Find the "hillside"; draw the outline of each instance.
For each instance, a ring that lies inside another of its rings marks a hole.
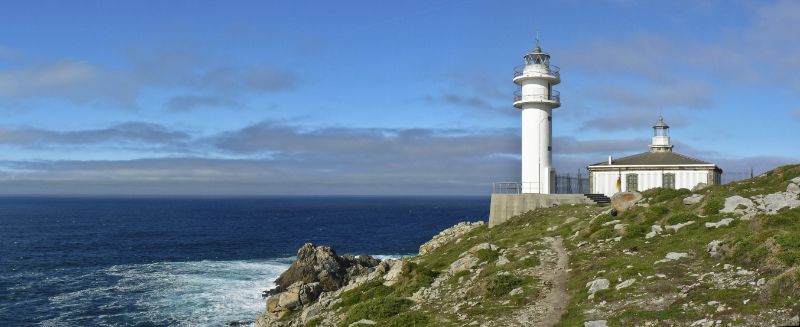
[[[528,212],[490,229],[483,223],[463,223],[444,231],[420,248],[420,255],[399,260],[387,260],[370,269],[359,265],[350,276],[346,287],[322,293],[316,300],[307,280],[295,284],[272,298],[270,310],[258,318],[258,326],[547,326],[767,326],[796,324],[800,303],[800,165],[781,167],[752,179],[722,186],[711,186],[699,191],[655,189],[643,193],[643,199],[629,209],[612,217],[609,207],[567,205]],[[280,308],[278,299],[288,293],[306,295],[306,299],[293,302],[292,309]]]

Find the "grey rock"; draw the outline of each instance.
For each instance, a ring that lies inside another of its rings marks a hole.
[[[699,203],[704,197],[704,195],[700,194],[694,194],[690,196],[683,199],[683,204],[686,205],[691,205]]]
[[[698,183],[698,184],[694,186],[691,190],[692,192],[696,192],[706,188],[709,185],[706,183]]]
[[[722,241],[718,240],[714,240],[710,242],[709,242],[706,247],[706,252],[713,257],[716,257],[720,255],[720,248],[723,243]]]
[[[584,327],[607,327],[607,321],[605,320],[596,320],[594,321],[588,321],[584,322]]]
[[[800,187],[799,185],[794,183],[790,183],[787,187],[787,192],[795,194],[800,194]]]
[[[676,232],[680,229],[694,223],[694,221],[688,221],[686,222],[673,225],[668,225],[663,228],[666,228],[664,229],[669,231],[670,230]]]
[[[609,281],[606,279],[596,279],[586,284],[589,293],[595,293],[600,290],[604,290],[609,288]]]
[[[630,286],[637,280],[635,278],[631,278],[622,282],[615,286],[616,291],[617,290],[620,290]]]
[[[357,321],[349,325],[350,326],[369,325],[377,325],[377,322],[373,321],[374,320],[363,319],[358,321]]]
[[[732,218],[724,218],[717,222],[709,222],[705,223],[705,227],[710,228],[718,228],[722,226],[726,226],[730,224],[733,220]]]
[[[747,211],[752,210],[754,204],[752,200],[737,195],[726,198],[725,201],[724,208],[719,212],[724,213],[732,213],[736,212],[743,213],[743,211]],[[747,208],[743,210],[741,209],[736,209],[741,205]]]

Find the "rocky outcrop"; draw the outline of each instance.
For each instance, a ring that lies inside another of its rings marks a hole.
[[[285,272],[281,274],[275,282],[277,287],[267,292],[270,296],[266,302],[266,313],[274,318],[280,318],[289,312],[300,309],[318,299],[322,293],[336,291],[359,277],[372,273],[381,262],[377,259],[367,256],[338,256],[332,248],[325,246],[315,246],[310,243],[305,243],[298,251],[297,258]]]
[[[632,207],[639,201],[642,199],[642,194],[637,192],[618,192],[612,196],[611,202],[612,206],[617,213],[621,213]]]
[[[447,243],[460,237],[485,224],[482,220],[477,222],[462,222],[455,225],[442,231],[436,235],[429,241],[423,244],[419,248],[419,255],[424,255]]]
[[[318,283],[323,291],[332,291],[340,288],[348,283],[353,277],[369,273],[379,264],[380,260],[367,256],[338,256],[332,248],[325,246],[316,247],[310,243],[305,243],[298,251],[297,258],[285,272],[281,274],[275,282],[278,286],[271,292],[278,293],[288,290],[290,286],[298,282],[307,283]]]

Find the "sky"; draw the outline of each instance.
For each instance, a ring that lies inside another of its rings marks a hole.
[[[655,121],[662,115],[671,128],[674,151],[718,164],[726,172],[764,171],[787,163],[800,163],[800,56],[800,1],[489,1],[465,0],[387,1],[40,1],[5,2],[0,13],[0,170],[0,194],[119,195],[488,195],[492,182],[519,180],[520,112],[512,106],[512,70],[535,44],[537,30],[543,47],[561,69],[561,106],[553,114],[554,162],[558,173],[584,173],[588,164],[646,151]]]

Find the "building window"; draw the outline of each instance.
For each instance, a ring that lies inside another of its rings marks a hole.
[[[668,189],[675,189],[675,174],[673,173],[667,173],[662,175],[662,187]]]
[[[548,146],[548,151],[552,151],[552,146]]]
[[[626,177],[626,190],[627,192],[631,192],[638,191],[638,175],[636,174],[627,174]]]

